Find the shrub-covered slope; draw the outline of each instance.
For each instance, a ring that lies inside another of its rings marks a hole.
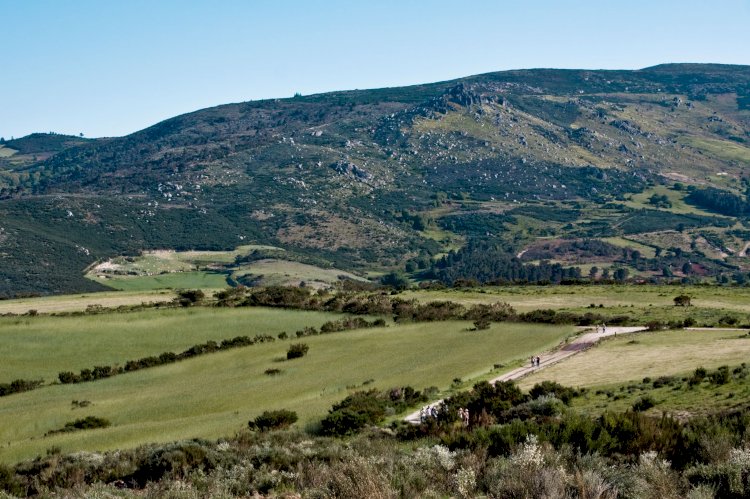
[[[513,253],[541,236],[604,237],[678,228],[682,220],[632,227],[632,205],[610,204],[623,226],[611,223],[603,202],[628,202],[627,196],[660,183],[702,187],[707,185],[744,197],[743,177],[750,158],[750,67],[715,65],[663,65],[637,71],[523,70],[485,74],[454,81],[399,88],[351,91],[225,105],[181,115],[125,137],[84,141],[60,140],[56,150],[19,169],[0,163],[0,252],[3,272],[0,293],[55,292],[93,287],[79,276],[86,264],[115,254],[149,248],[230,248],[248,241],[272,244],[352,268],[397,267],[410,258],[431,256],[449,248],[451,236],[468,237],[449,223],[457,217],[492,216],[526,204],[556,210],[564,206],[574,217],[544,217],[543,224],[519,217],[467,236],[502,239]],[[704,216],[694,227],[717,227],[712,218]],[[36,142],[27,138],[25,154],[33,156]],[[717,237],[725,244],[741,244],[722,232]],[[655,211],[670,211],[663,202]],[[698,208],[717,212],[711,204]]]

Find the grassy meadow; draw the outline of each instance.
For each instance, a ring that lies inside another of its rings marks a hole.
[[[605,340],[598,345],[563,362],[532,374],[518,383],[521,387],[529,388],[542,380],[553,380],[567,386],[588,387],[638,380],[646,376],[681,375],[689,373],[700,366],[710,369],[725,365],[739,364],[750,360],[750,336],[747,331],[714,329],[716,330],[677,330],[628,334]]]
[[[517,383],[525,390],[544,380],[555,381],[564,385],[588,389],[583,396],[574,399],[573,408],[588,414],[599,414],[605,411],[627,411],[641,398],[646,397],[653,401],[654,407],[648,410],[654,415],[668,413],[680,418],[713,413],[717,411],[742,409],[750,400],[750,380],[745,374],[732,376],[725,384],[711,383],[708,378],[692,386],[686,382],[699,366],[711,373],[721,366],[728,366],[730,372],[747,371],[746,365],[750,359],[750,335],[745,331],[715,329],[717,330],[679,330],[630,334],[608,339],[591,349],[574,356],[562,362],[523,378]]]
[[[263,410],[285,408],[299,412],[301,427],[316,422],[335,403],[354,390],[411,385],[419,389],[433,385],[447,390],[456,378],[467,380],[490,377],[495,364],[513,365],[533,353],[553,347],[575,331],[573,327],[517,324],[493,324],[489,330],[470,331],[470,322],[452,321],[399,325],[303,338],[311,350],[305,358],[285,361],[287,347],[298,339],[261,344],[225,351],[89,383],[47,386],[33,391],[0,398],[0,461],[11,462],[45,453],[46,449],[58,447],[65,452],[125,448],[148,442],[163,442],[182,438],[230,436]],[[35,352],[34,368],[48,377],[65,365],[69,368],[137,357],[137,350],[150,354],[187,339],[185,328],[192,328],[194,339],[222,338],[240,334],[284,329],[290,331],[302,322],[312,326],[327,315],[280,311],[274,319],[273,311],[240,309],[194,309],[156,312],[152,317],[137,314],[100,315],[74,318],[54,340],[40,341],[26,352]],[[90,415],[107,418],[113,425],[107,428],[44,436],[47,432],[60,428],[67,422]],[[75,341],[65,341],[65,337],[85,337],[87,327],[92,338],[97,330],[119,345],[110,347],[91,345],[83,360]],[[17,346],[24,347],[23,336],[18,329],[13,337]],[[29,372],[26,366],[16,364],[7,373]],[[150,336],[170,336],[144,347]],[[87,400],[92,405],[80,409],[71,402]],[[272,367],[283,372],[272,377],[263,373]],[[39,321],[35,330],[42,332],[48,329]],[[30,318],[30,323],[15,326],[29,328],[37,318]],[[57,322],[66,318],[48,318]]]
[[[217,341],[243,335],[270,334],[275,335],[283,331],[292,333],[306,326],[318,327],[325,322],[338,318],[339,314],[258,308],[219,309],[214,308],[192,308],[188,309],[150,309],[134,312],[62,317],[39,316],[33,317],[0,317],[0,382],[9,382],[16,378],[55,380],[59,371],[77,371],[97,365],[123,364],[128,360],[169,351],[180,352],[195,344],[213,340]]]
[[[750,288],[666,285],[662,286],[640,285],[606,285],[572,286],[511,286],[462,289],[448,289],[432,291],[409,291],[402,294],[403,298],[415,298],[421,301],[448,300],[467,305],[499,301],[508,303],[520,312],[542,309],[552,309],[579,312],[591,311],[611,315],[629,315],[644,322],[652,319],[669,320],[695,316],[700,320],[727,314],[735,314],[740,322],[750,322]],[[693,307],[674,307],[674,297],[684,294],[691,296]]]
[[[203,271],[186,271],[148,276],[123,276],[109,277],[105,279],[96,279],[96,281],[111,288],[126,291],[145,291],[163,289],[186,289],[190,288],[209,289],[224,288],[228,286],[227,281],[227,275],[222,273]]]
[[[326,287],[338,281],[340,276],[357,281],[366,281],[366,279],[335,268],[323,268],[299,262],[271,259],[263,259],[248,264],[244,264],[238,267],[233,274],[234,278],[238,280],[244,279],[255,280],[262,286],[297,285],[302,282],[314,287],[319,286]]]
[[[104,292],[69,295],[59,295],[43,297],[21,298],[6,300],[0,300],[0,314],[26,314],[32,309],[41,314],[62,313],[84,311],[90,306],[109,308],[137,306],[143,303],[171,302],[175,297],[175,293],[170,290],[148,290],[133,292]]]

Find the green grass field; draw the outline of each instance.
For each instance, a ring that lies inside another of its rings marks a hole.
[[[147,290],[149,291],[126,292],[119,291],[90,293],[75,295],[58,295],[45,297],[23,298],[8,300],[0,300],[0,314],[24,314],[31,310],[35,310],[40,313],[50,313],[84,311],[89,306],[98,306],[110,308],[139,305],[143,303],[169,302],[175,297],[175,293],[169,290]]]
[[[673,213],[682,214],[695,214],[705,216],[721,216],[686,203],[683,199],[687,196],[687,191],[676,191],[665,186],[656,186],[641,193],[632,195],[629,201],[621,203],[626,206],[637,209],[654,209],[655,207],[649,203],[649,198],[654,194],[667,196],[672,205],[670,208],[659,208]]]
[[[301,282],[314,286],[327,286],[338,281],[340,276],[353,280],[366,281],[365,279],[345,271],[333,268],[328,269],[298,262],[274,259],[263,259],[239,267],[232,275],[237,279],[244,277],[257,278],[259,285],[267,286],[284,285],[297,285]]]
[[[744,146],[736,142],[728,140],[720,140],[708,138],[700,138],[687,136],[681,140],[691,146],[709,153],[725,160],[744,162],[750,161],[750,148]]]
[[[188,272],[177,272],[151,276],[126,276],[110,277],[106,279],[91,278],[99,283],[112,288],[125,291],[144,291],[160,289],[182,289],[195,288],[206,289],[225,288],[228,286],[226,274],[214,272],[198,271],[192,271]]]
[[[619,247],[627,248],[631,248],[639,251],[643,257],[649,258],[653,258],[655,255],[655,249],[651,247],[641,243],[634,241],[628,239],[623,237],[610,237],[606,238],[602,238],[602,240],[609,243]]]
[[[508,364],[555,345],[573,332],[573,328],[514,324],[496,324],[484,331],[469,331],[470,322],[442,322],[410,324],[310,337],[303,339],[311,348],[306,358],[283,362],[290,341],[279,341],[226,351],[168,365],[125,374],[104,380],[74,385],[57,385],[0,398],[0,461],[11,462],[41,454],[51,447],[59,447],[64,451],[113,449],[193,437],[218,437],[232,434],[245,426],[247,421],[267,409],[287,408],[299,412],[301,426],[320,419],[332,405],[356,388],[404,386],[448,388],[454,379],[486,378],[496,363]],[[240,334],[257,325],[243,310],[212,310],[211,332],[216,338]],[[62,427],[66,422],[89,415],[109,418],[113,427],[44,437],[46,432]],[[36,348],[36,367],[43,368],[44,360],[74,356],[78,348],[74,342],[66,342],[62,333],[59,341]],[[143,326],[157,335],[168,329],[177,335],[185,325],[196,321],[202,314],[184,310],[184,318],[164,316],[161,330],[157,321],[144,321]],[[72,400],[88,400],[92,404],[86,408],[73,408]],[[282,369],[282,375],[268,376],[263,373],[268,368]],[[94,323],[102,322],[101,315],[87,318]],[[133,348],[126,347],[124,356],[133,357]],[[127,343],[128,332],[123,332],[122,342]],[[14,372],[26,369],[16,366]]]
[[[220,340],[242,335],[270,334],[275,335],[283,331],[292,333],[307,326],[319,327],[324,322],[338,318],[339,314],[259,308],[217,309],[217,308],[149,310],[134,312],[65,317],[53,317],[45,316],[0,318],[0,382],[7,382],[17,378],[54,380],[59,372],[66,370],[76,371],[96,365],[111,365],[167,351],[181,351],[195,344],[213,340]]]
[[[693,309],[702,308],[733,311],[739,313],[750,314],[750,288],[686,286],[606,285],[594,286],[520,286],[494,287],[488,286],[478,289],[448,289],[436,291],[409,291],[402,294],[403,298],[415,298],[421,301],[449,300],[469,305],[476,303],[506,302],[522,312],[544,308],[581,310],[592,304],[602,304],[606,307],[672,307],[675,295],[686,294],[693,297]],[[686,314],[694,310],[676,309],[675,313]]]

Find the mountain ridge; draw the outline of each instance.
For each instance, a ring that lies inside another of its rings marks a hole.
[[[0,169],[0,205],[6,236],[0,248],[19,270],[5,271],[4,292],[32,291],[50,292],[97,287],[69,268],[58,285],[45,284],[41,273],[26,290],[19,283],[30,271],[20,257],[39,253],[37,238],[58,253],[77,253],[76,265],[125,252],[157,248],[229,249],[246,240],[283,247],[329,264],[347,263],[349,270],[386,270],[400,267],[404,261],[432,259],[464,240],[485,238],[515,254],[541,237],[599,237],[584,224],[602,225],[610,214],[600,207],[614,201],[623,215],[635,205],[625,197],[677,182],[700,188],[711,186],[742,197],[750,151],[750,66],[669,64],[636,70],[512,70],[406,87],[346,91],[226,104],[176,116],[124,137],[97,139],[68,147],[20,169]],[[541,206],[547,202],[557,207],[579,203],[586,218],[558,224],[530,219],[500,221],[503,214],[520,205]],[[711,230],[727,245],[741,243],[726,227],[713,227],[710,215],[688,235],[695,241]],[[473,217],[496,229],[467,228]],[[658,212],[666,209],[647,203],[641,207]],[[733,271],[744,271],[744,262],[733,262]]]

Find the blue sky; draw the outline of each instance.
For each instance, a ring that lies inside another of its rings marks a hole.
[[[390,0],[364,1],[287,1],[95,0],[0,0],[0,137],[18,137],[38,130],[94,136],[125,135],[177,114],[224,103],[344,89],[395,86],[436,81],[498,70],[532,67],[634,69],[666,62],[708,62],[750,64],[750,0],[616,1],[603,0],[431,1]]]

